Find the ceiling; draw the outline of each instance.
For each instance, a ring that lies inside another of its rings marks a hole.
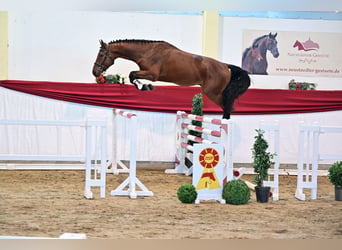
[[[274,0],[193,0],[180,1],[170,0],[91,0],[29,0],[24,1],[20,0],[0,0],[0,10],[12,11],[19,10],[38,10],[43,9],[66,10],[108,11],[151,11],[170,10],[174,11],[201,10],[241,11],[299,11],[342,12],[342,0],[288,0],[284,1]]]

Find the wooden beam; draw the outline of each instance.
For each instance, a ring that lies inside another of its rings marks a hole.
[[[3,79],[8,79],[8,12],[4,11],[0,11],[0,60],[0,79],[5,80]]]
[[[219,12],[217,11],[204,11],[203,14],[203,20],[202,49],[202,53],[203,55],[217,59],[218,58],[219,50]]]

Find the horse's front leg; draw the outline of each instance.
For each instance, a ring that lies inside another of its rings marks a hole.
[[[138,89],[144,91],[153,90],[154,88],[155,87],[151,84],[145,84],[138,80],[140,79],[144,79],[153,81],[155,79],[151,77],[150,77],[147,71],[132,71],[129,75],[130,82]]]
[[[133,79],[135,80],[131,80],[131,82],[136,88],[140,90],[145,91],[153,90],[154,88],[155,87],[151,84],[145,84],[138,80],[139,79]]]

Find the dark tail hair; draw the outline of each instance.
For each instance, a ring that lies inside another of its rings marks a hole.
[[[227,65],[231,72],[231,79],[227,86],[224,90],[222,94],[223,103],[224,107],[224,113],[223,118],[228,119],[230,118],[230,114],[233,108],[233,104],[236,98],[240,96],[242,94],[249,88],[250,84],[250,78],[248,74],[248,72],[237,66],[233,65]]]

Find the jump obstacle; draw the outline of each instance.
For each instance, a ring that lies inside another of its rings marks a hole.
[[[227,180],[233,180],[234,178],[233,172],[232,145],[232,123],[226,119],[218,119],[195,115],[186,113],[182,111],[178,111],[176,115],[176,143],[175,164],[175,168],[165,170],[165,173],[176,173],[190,175],[192,174],[192,153],[188,153],[188,151],[193,152],[193,146],[187,142],[190,141],[207,144],[215,144],[219,143],[223,144],[224,150],[224,163],[226,170],[226,174]],[[214,130],[197,126],[191,125],[191,121],[200,121],[205,124],[209,124],[220,127]],[[201,132],[204,136],[209,137],[206,139],[201,138],[189,134],[190,131]],[[191,162],[190,167],[187,161]]]
[[[100,197],[105,198],[106,172],[106,122],[104,121],[89,120],[83,121],[72,121],[62,120],[58,121],[38,120],[0,120],[0,125],[13,125],[36,126],[49,126],[78,127],[85,130],[85,155],[38,155],[16,154],[0,155],[0,160],[7,161],[35,161],[78,162],[85,162],[86,167],[85,184],[84,196],[87,198],[93,198],[93,195],[91,191],[91,187],[100,187]]]
[[[80,127],[85,129],[85,155],[50,155],[0,154],[0,160],[5,161],[56,161],[85,162],[86,168],[85,188],[84,195],[87,198],[93,198],[91,187],[100,187],[100,197],[105,198],[106,172],[108,172],[106,154],[106,122],[90,120],[82,121],[15,120],[0,120],[0,125],[50,126]],[[188,114],[179,111],[177,114],[175,169],[167,169],[165,173],[174,173],[191,174],[192,166],[189,168],[186,163],[186,157],[193,148],[188,142],[189,140],[209,144],[222,143],[225,149],[224,154],[225,163],[227,171],[227,180],[238,179],[245,173],[243,168],[239,169],[237,177],[233,169],[232,137],[233,125],[230,121],[223,119],[216,119]],[[112,170],[113,174],[125,173],[129,173],[128,178],[116,189],[111,191],[111,195],[129,196],[134,199],[138,196],[153,196],[153,193],[146,188],[139,180],[136,176],[136,172],[137,120],[135,114],[126,112],[119,109],[113,109],[113,135]],[[305,200],[305,195],[302,189],[311,189],[311,199],[317,199],[317,185],[318,165],[320,160],[342,160],[342,154],[335,155],[329,154],[319,154],[319,138],[321,134],[334,133],[342,133],[342,127],[337,127],[319,126],[317,123],[313,125],[300,124],[299,142],[299,146],[297,186],[295,197],[300,200]],[[274,160],[275,163],[274,168],[273,179],[266,180],[265,185],[273,187],[273,200],[279,200],[278,180],[279,168],[279,124],[276,122],[272,124],[268,124],[261,122],[259,127],[269,135],[267,139],[268,142],[272,141],[270,134],[273,133],[273,148],[271,151],[276,153]],[[130,121],[130,151],[129,168],[118,158],[117,151],[118,146],[117,142],[117,133],[118,115]],[[193,120],[201,121],[213,125],[219,126],[219,130],[213,130],[194,126],[186,123]],[[189,134],[189,130],[201,132],[205,135],[218,138],[216,142],[211,140],[195,137]],[[140,186],[141,191],[136,191],[135,186]],[[250,188],[253,184],[248,183]],[[119,165],[122,169],[117,169]]]
[[[128,196],[133,199],[137,198],[137,196],[153,196],[153,192],[149,191],[144,185],[136,176],[136,163],[137,141],[137,118],[136,114],[131,113],[118,109],[113,109],[113,128],[112,143],[113,147],[112,154],[112,162],[111,160],[112,170],[113,174],[117,175],[121,173],[129,173],[129,175],[116,189],[111,191],[111,196]],[[118,120],[120,117],[125,119],[126,121],[130,123],[130,139],[129,137],[130,145],[130,151],[129,168],[119,159],[118,154],[118,126],[119,122]],[[135,189],[137,185],[141,189],[139,190]]]
[[[0,125],[13,125],[36,126],[60,126],[85,128],[85,155],[37,155],[19,154],[0,155],[0,160],[7,161],[42,161],[71,162],[85,162],[86,167],[85,178],[85,184],[84,197],[88,199],[93,199],[93,194],[90,187],[100,187],[100,197],[104,199],[106,190],[106,173],[111,172],[116,175],[120,173],[129,173],[128,177],[121,185],[111,192],[111,196],[128,196],[135,199],[138,196],[153,196],[153,192],[149,191],[136,176],[136,159],[137,137],[137,117],[134,113],[129,113],[119,109],[113,109],[112,161],[107,161],[106,155],[107,145],[106,139],[107,137],[107,126],[105,121],[85,120],[87,121],[59,121],[37,120],[0,120]],[[130,151],[129,168],[118,158],[118,132],[119,116],[130,122]],[[137,185],[141,190],[135,190]],[[111,169],[108,169],[109,165],[113,165]]]
[[[192,159],[193,146],[189,144],[189,141],[206,144],[222,144],[224,148],[223,154],[225,169],[225,180],[227,181],[240,178],[245,172],[247,168],[240,168],[237,170],[233,170],[233,131],[234,124],[230,121],[226,119],[220,119],[212,118],[190,114],[182,111],[178,111],[176,117],[176,143],[175,164],[175,168],[165,170],[165,173],[174,173],[191,175],[193,170]],[[201,132],[204,138],[197,137],[189,134],[190,131]],[[202,127],[192,125],[191,121],[202,121]]]
[[[193,155],[189,151],[193,152],[193,147],[188,143],[191,141],[207,144],[223,144],[224,150],[224,159],[226,170],[226,181],[237,179],[241,179],[242,175],[246,172],[246,168],[233,169],[233,131],[234,124],[226,119],[216,119],[203,116],[198,116],[179,111],[178,110],[176,117],[176,143],[175,168],[165,170],[166,173],[177,173],[189,175],[192,174],[193,165],[192,164]],[[273,200],[279,200],[279,122],[267,123],[261,120],[259,128],[265,131],[266,138],[269,143],[270,149],[275,153],[273,175],[269,174],[268,180],[264,182],[266,186],[270,186],[273,191]],[[202,123],[209,124],[217,128],[213,129],[195,126],[190,124],[193,121],[201,121]],[[205,136],[211,138],[204,139],[188,134],[191,131],[201,132]],[[250,189],[254,190],[255,185],[252,183],[244,180]],[[216,141],[212,139],[216,137]]]
[[[300,200],[305,200],[306,196],[303,191],[303,189],[311,189],[311,199],[316,200],[317,198],[317,183],[318,167],[319,161],[326,160],[342,160],[342,154],[320,154],[319,151],[320,140],[320,136],[324,134],[331,134],[342,133],[342,127],[319,126],[317,123],[310,125],[302,123],[301,122],[299,132],[299,151],[297,167],[298,168],[297,183],[297,188],[295,193],[295,197]]]

